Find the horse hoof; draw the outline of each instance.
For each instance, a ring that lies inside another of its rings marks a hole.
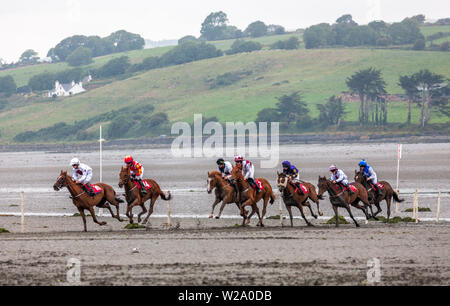
[[[210,215],[209,217],[210,219],[213,218],[213,215]]]
[[[360,227],[360,225],[358,224],[356,224],[356,227]]]
[[[318,213],[320,214],[318,215],[323,216],[323,213],[321,212]]]
[[[215,219],[220,219],[220,217],[218,216],[216,216]]]
[[[318,219],[318,216],[317,215],[313,215],[314,218],[317,219]]]

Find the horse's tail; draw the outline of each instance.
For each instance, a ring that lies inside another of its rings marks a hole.
[[[272,205],[273,204],[275,200],[275,196],[273,192],[273,189],[271,189],[270,192],[270,204]]]
[[[394,191],[393,192],[393,197],[396,202],[402,202],[405,200],[400,198],[399,198],[398,194]]]
[[[160,196],[162,199],[167,201],[171,199],[172,197],[170,191],[167,192],[168,196],[165,195],[163,191],[160,191]]]

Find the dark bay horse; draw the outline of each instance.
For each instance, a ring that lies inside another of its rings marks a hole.
[[[368,220],[370,217],[367,211],[367,207],[370,207],[370,203],[369,203],[366,189],[360,184],[356,182],[350,184],[356,187],[356,191],[351,197],[346,190],[340,190],[338,186],[331,181],[324,177],[319,176],[318,184],[319,190],[318,196],[321,200],[324,192],[328,191],[330,197],[330,201],[332,205],[335,214],[336,222],[336,227],[340,226],[339,225],[338,220],[338,207],[346,208],[350,216],[355,223],[356,227],[360,226],[354,218],[351,212],[350,205],[362,210]],[[359,205],[359,201],[363,201],[364,206]]]
[[[306,218],[303,211],[303,206],[307,206],[310,211],[312,216],[317,219],[317,215],[313,211],[310,203],[306,200],[310,199],[317,204],[318,211],[319,215],[323,215],[319,207],[319,200],[316,191],[315,187],[313,184],[306,182],[301,182],[308,190],[308,192],[301,195],[296,190],[297,187],[289,180],[285,173],[281,173],[277,171],[278,178],[277,183],[279,190],[282,194],[282,198],[289,213],[291,225],[293,228],[293,223],[292,206],[297,207],[308,226],[313,226]]]
[[[371,183],[366,180],[362,172],[360,170],[359,172],[355,170],[355,178],[354,176],[355,181],[363,185],[366,189],[368,193],[369,202],[373,203],[377,208],[377,212],[373,215],[374,217],[382,211],[380,204],[381,201],[385,200],[387,204],[387,222],[389,222],[390,216],[390,209],[392,198],[393,198],[398,202],[402,202],[405,200],[400,198],[394,190],[390,184],[386,181],[379,181],[380,184],[384,186],[383,189],[380,189],[380,194],[375,198],[375,192],[374,188]]]
[[[231,179],[232,183],[236,186],[238,193],[238,197],[239,205],[243,219],[242,225],[248,224],[252,215],[256,212],[259,218],[258,226],[264,226],[262,221],[266,213],[267,205],[270,199],[271,205],[275,201],[275,197],[271,185],[267,180],[263,178],[257,178],[263,184],[263,190],[257,193],[256,190],[251,187],[242,174],[242,168],[234,166],[232,170],[231,175]],[[259,210],[256,204],[262,199],[264,200],[262,216],[260,215]],[[252,206],[252,211],[248,217],[244,206]]]
[[[123,203],[124,201],[116,197],[116,194],[113,188],[109,185],[102,183],[94,184],[102,188],[102,192],[94,196],[89,196],[87,192],[83,189],[81,184],[76,184],[68,174],[67,176],[67,171],[62,171],[62,170],[53,187],[55,191],[59,191],[63,187],[67,187],[68,191],[70,192],[73,203],[77,208],[83,220],[85,233],[87,231],[86,222],[86,218],[84,210],[89,210],[94,222],[100,225],[106,225],[106,222],[98,221],[95,212],[94,207],[96,206],[100,208],[106,208],[111,212],[111,216],[122,222],[123,221],[120,217],[119,212],[119,203]],[[117,210],[117,214],[115,216],[109,204],[109,203],[115,206]]]
[[[129,223],[133,223],[133,217],[132,208],[139,205],[142,209],[142,212],[138,214],[138,223],[142,222],[141,221],[141,215],[145,214],[147,210],[145,206],[145,202],[150,199],[150,206],[146,217],[143,223],[146,224],[150,216],[153,212],[155,201],[160,197],[164,200],[168,201],[172,198],[169,190],[168,193],[168,197],[164,194],[157,182],[151,179],[146,179],[142,180],[150,184],[151,187],[143,197],[140,191],[137,186],[131,178],[130,172],[130,168],[126,166],[121,168],[120,176],[118,184],[120,188],[125,187],[125,192],[127,204],[127,210],[126,214],[129,219]]]
[[[210,194],[215,188],[215,200],[212,205],[212,209],[209,218],[213,218],[214,214],[214,208],[218,203],[222,202],[219,213],[216,217],[216,219],[219,219],[226,204],[235,203],[239,209],[239,205],[236,197],[236,193],[234,189],[226,180],[222,178],[222,174],[217,171],[213,171],[208,173],[207,184],[207,192]]]

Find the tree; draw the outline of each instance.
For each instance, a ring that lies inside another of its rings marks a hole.
[[[167,123],[169,122],[167,114],[163,112],[160,112],[153,114],[149,119],[148,125],[147,125],[150,129],[153,128],[160,126],[165,123]]]
[[[411,122],[411,106],[412,102],[417,100],[419,93],[418,89],[417,88],[418,85],[416,80],[413,76],[409,76],[405,75],[399,77],[399,81],[398,85],[401,86],[405,93],[408,99],[408,103],[407,122],[408,126]]]
[[[0,93],[2,93],[6,95],[7,96],[9,96],[16,92],[17,88],[16,84],[12,76],[11,75],[7,75],[3,77],[0,77]]]
[[[79,47],[83,47],[86,43],[87,39],[87,37],[83,35],[75,35],[64,39],[53,48],[49,50],[47,56],[51,57],[53,61],[65,61],[67,57],[68,56],[76,49]]]
[[[160,59],[161,66],[177,65],[198,60],[222,56],[223,52],[219,50],[212,44],[207,44],[203,42],[199,43],[198,42],[188,41],[171,49],[171,50],[162,55]]]
[[[218,12],[214,12],[209,14],[202,23],[200,32],[202,37],[209,41],[214,40],[218,40],[223,38],[223,33],[227,25],[228,21],[227,15],[224,12],[220,11]]]
[[[309,49],[314,48],[326,47],[326,46],[335,44],[334,32],[332,32],[332,28],[329,24],[325,23],[320,24],[311,26],[306,29],[305,30],[303,37],[305,44],[305,48]]]
[[[99,68],[97,72],[100,77],[111,77],[116,76],[122,74],[124,74],[130,66],[130,64],[129,57],[125,56],[123,56],[116,58],[112,59],[106,63],[106,64]]]
[[[39,59],[38,53],[35,51],[31,49],[26,49],[28,50],[24,51],[20,57],[19,61],[20,63],[28,65],[37,63]]]
[[[280,119],[280,114],[277,108],[265,108],[260,111],[259,111],[257,115],[256,122],[278,122]]]
[[[343,15],[336,20],[336,24],[343,25],[357,25],[357,24],[354,20],[353,22],[352,15],[350,14],[346,14],[344,15]]]
[[[280,35],[285,33],[285,28],[283,26],[279,25],[276,25],[272,24],[267,26],[267,35]]]
[[[280,114],[280,119],[287,122],[288,126],[292,121],[294,121],[302,117],[307,117],[309,111],[305,103],[300,96],[299,92],[295,92],[290,95],[284,95],[278,99],[277,107]]]
[[[426,45],[426,43],[424,39],[422,38],[420,38],[416,40],[413,46],[413,50],[424,50]]]
[[[278,41],[274,43],[270,46],[270,49],[284,49],[289,50],[298,49],[300,43],[297,37],[293,36],[288,39],[283,41],[281,40]]]
[[[421,14],[417,15],[416,15],[410,18],[412,19],[419,23],[419,24],[423,24],[425,21],[425,15]]]
[[[419,122],[421,127],[425,127],[425,125],[429,122],[430,116],[430,104],[432,103],[432,99],[439,95],[441,88],[445,86],[443,83],[445,78],[441,75],[430,72],[427,68],[426,70],[422,70],[412,75],[417,85],[417,89],[420,93],[421,97],[420,106],[420,115]]]
[[[186,42],[191,41],[197,42],[197,38],[196,37],[191,35],[188,35],[183,37],[178,40],[178,45],[179,45]]]
[[[78,66],[90,64],[92,61],[92,50],[88,48],[84,47],[79,47],[71,53],[66,59],[67,63],[71,66]]]
[[[246,36],[255,37],[259,37],[267,35],[267,27],[264,22],[260,21],[256,21],[250,24],[249,24],[244,33]]]
[[[341,119],[345,113],[345,108],[342,101],[342,98],[338,98],[333,96],[324,104],[318,104],[317,107],[320,113],[319,116],[319,122],[322,126],[327,127],[333,125],[339,125]]]
[[[388,32],[392,40],[393,44],[410,44],[414,43],[418,39],[425,39],[421,32],[417,21],[412,19],[406,18],[401,22],[390,25],[388,29]]]
[[[385,91],[386,84],[381,75],[381,71],[373,68],[369,68],[367,69],[361,70],[352,75],[351,77],[347,78],[346,83],[348,87],[352,93],[356,93],[360,96],[360,101],[359,120],[361,124],[367,124],[369,120],[369,112],[374,113],[373,106],[372,102],[378,99],[382,95],[386,94],[386,89]],[[376,114],[378,115],[378,111]]]
[[[255,51],[260,50],[262,49],[262,45],[260,43],[252,41],[249,41],[238,39],[233,42],[231,49],[230,49],[225,52],[228,55],[245,52],[251,52]]]
[[[109,36],[104,38],[104,40],[110,43],[114,46],[114,52],[121,52],[133,50],[138,50],[143,48],[145,44],[145,40],[138,34],[131,33],[124,30],[120,30],[110,34]]]
[[[34,91],[47,90],[49,90],[53,88],[56,80],[56,78],[55,74],[54,74],[46,72],[44,73],[38,74],[31,77],[28,82],[28,86]]]
[[[88,36],[84,45],[84,46],[92,50],[92,57],[96,57],[113,53],[115,49],[114,45],[113,44],[110,40],[100,38],[99,36]]]

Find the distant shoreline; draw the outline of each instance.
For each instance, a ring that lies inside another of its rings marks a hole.
[[[285,135],[280,135],[279,141],[279,145],[305,144],[317,144],[321,143],[328,144],[365,143],[443,143],[450,142],[450,135],[428,135],[422,136],[398,134],[389,134],[371,135],[355,133],[350,133],[346,134],[307,134]],[[76,151],[96,151],[99,147],[98,141],[94,141],[87,143],[69,143],[65,144],[59,143],[14,144],[0,144],[0,152],[18,152],[47,151],[55,153],[70,153]],[[133,139],[129,139],[105,141],[103,144],[103,150],[113,150],[129,148],[170,148],[172,143],[176,136],[169,136],[165,137],[149,137]],[[210,136],[205,136],[203,140],[207,139]],[[267,144],[270,145],[270,139]]]

